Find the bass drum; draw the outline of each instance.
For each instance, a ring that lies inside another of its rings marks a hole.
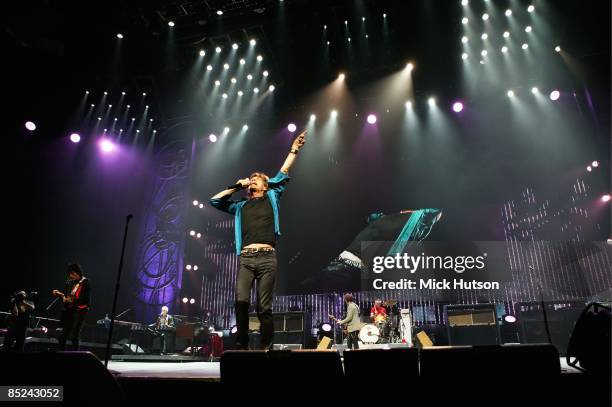
[[[365,344],[374,344],[378,342],[380,338],[380,331],[378,327],[372,324],[367,324],[362,327],[359,333],[359,339]]]

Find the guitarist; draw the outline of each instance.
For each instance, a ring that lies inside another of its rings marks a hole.
[[[359,307],[355,304],[353,295],[349,293],[344,295],[344,300],[347,305],[347,309],[346,318],[338,321],[335,317],[331,318],[335,320],[340,324],[347,324],[347,329],[348,333],[347,340],[347,345],[349,349],[359,349],[358,340],[358,334],[361,327],[361,324],[359,316]]]
[[[78,350],[81,330],[90,305],[90,282],[83,274],[81,266],[76,263],[70,263],[67,269],[68,277],[64,291],[53,290],[53,295],[61,298],[64,306],[61,321],[61,325],[63,329],[59,341],[59,350],[66,350],[66,340],[71,339],[73,350]]]

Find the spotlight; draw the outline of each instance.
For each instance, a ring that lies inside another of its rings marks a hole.
[[[227,99],[228,95],[225,93],[223,93],[222,96],[223,99]]]
[[[508,90],[507,92],[507,96],[510,97],[514,97],[514,95],[515,95],[513,90]]]
[[[530,26],[526,26],[525,31],[525,32],[530,33],[532,31],[532,27]]]
[[[238,44],[234,43],[232,46],[232,49],[237,50],[238,48]]]
[[[431,97],[429,97],[428,100],[428,104],[431,106],[435,105],[435,98]]]
[[[507,46],[503,46],[501,49],[502,54],[503,53],[507,53],[508,49],[508,48]]]
[[[122,33],[117,33],[117,35],[116,35],[118,39],[123,39],[124,37]]]
[[[103,153],[110,153],[115,150],[115,145],[109,140],[107,139],[103,139],[99,142],[99,146]]]
[[[365,21],[365,17],[362,17],[362,21]]]
[[[195,206],[199,205],[199,201],[197,200],[195,200],[192,202],[194,206]]]
[[[127,109],[131,108],[131,105],[128,104],[126,107],[127,107]]]
[[[468,0],[462,0],[461,4],[464,6],[468,6],[469,2]]]
[[[215,143],[217,140],[217,136],[214,134],[210,134],[208,138],[210,142]]]
[[[411,101],[407,101],[405,104],[405,105],[407,109],[411,109],[412,107],[412,103]]]
[[[343,80],[345,79],[345,75],[344,73],[340,73],[338,77],[339,80]]]
[[[105,91],[104,94],[105,96],[109,93]]]
[[[505,12],[505,16],[510,17],[512,15],[512,11],[509,9],[508,8]]]
[[[460,102],[455,102],[452,107],[453,111],[457,113],[458,113],[462,111],[464,107],[462,103]]]
[[[175,23],[173,21],[169,21],[168,24],[168,26],[173,27],[175,26]]]
[[[347,42],[351,42],[351,38],[349,36],[347,40],[349,41]]]
[[[191,298],[189,302],[190,304],[194,304],[195,303],[195,299],[193,298]]]
[[[32,121],[27,121],[25,124],[26,129],[30,131],[32,131],[36,130],[36,126],[35,123],[31,122]]]
[[[315,114],[311,114],[310,116],[310,120],[315,120],[316,119],[316,115]]]
[[[229,133],[230,129],[229,127],[224,127],[224,132],[225,134]]]
[[[243,95],[243,91],[241,90],[237,92],[238,96],[242,96]]]
[[[294,123],[290,123],[287,127],[288,131],[292,133],[296,131],[297,129],[296,125]]]
[[[252,80],[253,78],[254,77],[250,74],[248,74],[247,77],[248,80]]]
[[[91,92],[87,91],[84,93],[88,95],[88,94]],[[124,94],[124,93],[123,92],[123,94]]]
[[[228,66],[230,65],[226,63],[223,65],[224,69],[224,70],[228,70],[230,66]]]
[[[258,89],[257,87],[253,89],[253,92],[257,94],[258,92],[259,94],[259,87]]]
[[[517,319],[515,316],[511,315],[505,315],[504,317],[504,321],[508,323],[514,323],[518,320]]]
[[[467,17],[463,17],[462,19],[462,23],[463,25],[467,25],[469,21]]]
[[[487,21],[489,19],[489,15],[486,13],[485,12],[482,16],[482,20],[485,21]]]
[[[234,335],[236,334],[238,329],[236,325],[232,326],[230,330],[230,334]]]
[[[93,107],[96,105],[92,104],[89,106]]]
[[[182,302],[186,304],[187,302],[188,304],[188,298],[186,297],[185,296],[182,300]]]
[[[193,268],[194,271],[198,271],[199,267],[196,265],[194,265]]]
[[[538,93],[539,91],[537,87],[532,87],[531,90],[532,94],[534,94],[534,95]]]
[[[123,92],[121,93],[123,97],[124,96],[126,95],[126,92]]]
[[[222,50],[220,46],[219,48],[218,45],[215,49],[216,54],[217,53],[221,53]]]
[[[188,264],[187,266],[186,264],[186,270],[192,270],[192,266]]]
[[[330,41],[327,41],[326,44],[329,45],[330,45]]]
[[[336,118],[338,114],[336,110],[332,110],[331,112],[331,116],[332,118]]]
[[[142,96],[146,96],[146,92],[144,92],[143,91]]]
[[[247,62],[243,59],[240,59],[239,63],[241,64],[239,65],[243,65]]]
[[[76,143],[80,142],[81,138],[79,134],[75,133],[74,133],[70,135],[70,141],[74,143]]]
[[[560,92],[557,90],[553,90],[550,94],[549,96],[550,100],[555,101],[559,99],[560,97]]]
[[[383,18],[386,18],[387,16],[387,15],[385,12],[383,15]]]
[[[413,70],[414,69],[414,65],[411,63],[407,63],[406,68],[409,72]]]
[[[213,83],[215,83],[215,86],[220,86],[220,82],[221,81],[217,80]]]
[[[237,82],[236,78],[231,78],[230,82],[234,84]]]
[[[504,39],[505,38],[509,38],[510,37],[510,33],[507,31],[506,30],[503,34]]]
[[[262,55],[258,55],[256,59],[257,59],[257,61],[261,62],[263,59]]]
[[[522,49],[525,50],[529,49],[528,48],[528,44],[527,43],[523,43],[522,45]]]
[[[595,168],[597,168],[599,166],[599,162],[597,161],[593,161],[591,165]]]
[[[100,121],[101,121],[101,117],[98,117],[97,120]]]
[[[468,55],[467,53],[463,53],[461,57],[462,57],[463,61],[464,60],[468,59]]]
[[[592,167],[591,166],[587,166],[587,168],[586,168],[588,172],[592,172]]]
[[[611,198],[610,194],[606,194],[602,196],[601,199],[602,202],[609,202]]]
[[[201,237],[201,233],[197,233],[196,236],[196,238],[200,239]]]
[[[195,236],[196,234],[197,233],[193,230],[192,230],[189,232],[190,236]]]
[[[463,36],[461,40],[464,44],[468,42],[468,38],[467,36]]]
[[[245,123],[242,127],[243,132],[244,131],[248,130],[249,126],[246,124]]]
[[[223,11],[221,10],[217,10],[216,14],[220,16],[223,15]]]
[[[481,39],[484,40],[486,40],[488,38],[488,34],[484,33],[481,35]]]
[[[367,117],[367,122],[370,124],[375,124],[377,120],[377,117],[373,114],[369,114]]]
[[[561,52],[561,47],[560,46],[556,46],[555,49],[556,52]]]
[[[348,23],[347,20],[344,21],[345,25],[349,24]]]
[[[249,43],[250,43],[251,46],[255,46],[256,45],[256,41],[255,39],[251,39]]]
[[[481,56],[486,57],[488,53],[487,50],[482,50],[481,52]]]
[[[533,5],[529,5],[527,9],[528,12],[531,13],[535,10],[535,6]]]
[[[200,209],[204,208],[204,204],[200,203],[199,206]],[[155,131],[154,132],[155,134]]]
[[[269,73],[266,69],[264,72],[263,70],[263,76],[266,77],[270,74]]]
[[[200,50],[199,53],[200,56],[203,57],[205,56],[205,52],[204,50]]]
[[[269,91],[272,92],[275,90],[275,86],[274,85],[270,85],[269,87]]]
[[[326,30],[327,29],[327,25],[325,25],[322,27]]]

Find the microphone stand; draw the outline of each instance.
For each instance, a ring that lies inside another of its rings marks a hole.
[[[105,355],[105,367],[108,367],[108,362],[110,355],[111,350],[112,336],[114,324],[117,301],[120,286],[121,272],[122,272],[124,256],[128,230],[130,221],[133,217],[133,214],[128,214],[126,218],[124,233],[121,252],[116,283],[110,322],[107,345]]]

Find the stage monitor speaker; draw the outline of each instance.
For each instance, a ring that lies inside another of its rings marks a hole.
[[[323,337],[322,337],[316,349],[319,350],[323,350],[330,349],[332,345],[332,339],[326,336],[325,336]]]
[[[455,380],[477,382],[478,380],[485,381],[492,378],[502,384],[504,380],[512,380],[528,378],[552,378],[559,377],[561,372],[559,355],[555,347],[549,344],[526,344],[524,345],[473,346],[443,347],[434,347],[421,349],[420,356],[420,369],[421,377],[428,379],[437,379],[442,371],[446,377],[451,377]]]
[[[332,384],[342,383],[343,373],[340,358],[336,351],[323,351],[309,350],[291,351],[287,350],[279,351],[272,351],[227,351],[222,354],[220,367],[222,385],[232,388],[241,388],[260,389],[273,383],[277,386],[289,386],[293,389],[298,383],[301,388],[320,388],[322,383]]]
[[[432,341],[429,337],[425,332],[426,331],[420,331],[416,336],[422,348],[423,347],[431,347],[434,345]]]
[[[113,376],[96,356],[89,352],[53,352],[31,353],[10,353],[0,352],[0,365],[5,373],[2,380],[2,385],[9,386],[63,386],[63,401],[69,405],[82,403],[95,397],[96,402],[112,405],[122,405],[125,400],[124,393]]]
[[[351,384],[356,389],[367,389],[377,385],[379,379],[383,379],[385,388],[396,389],[401,389],[409,383],[413,384],[419,379],[418,356],[418,349],[405,347],[403,348],[377,349],[365,349],[351,350],[347,349],[343,352],[344,362],[344,367],[346,382]]]

